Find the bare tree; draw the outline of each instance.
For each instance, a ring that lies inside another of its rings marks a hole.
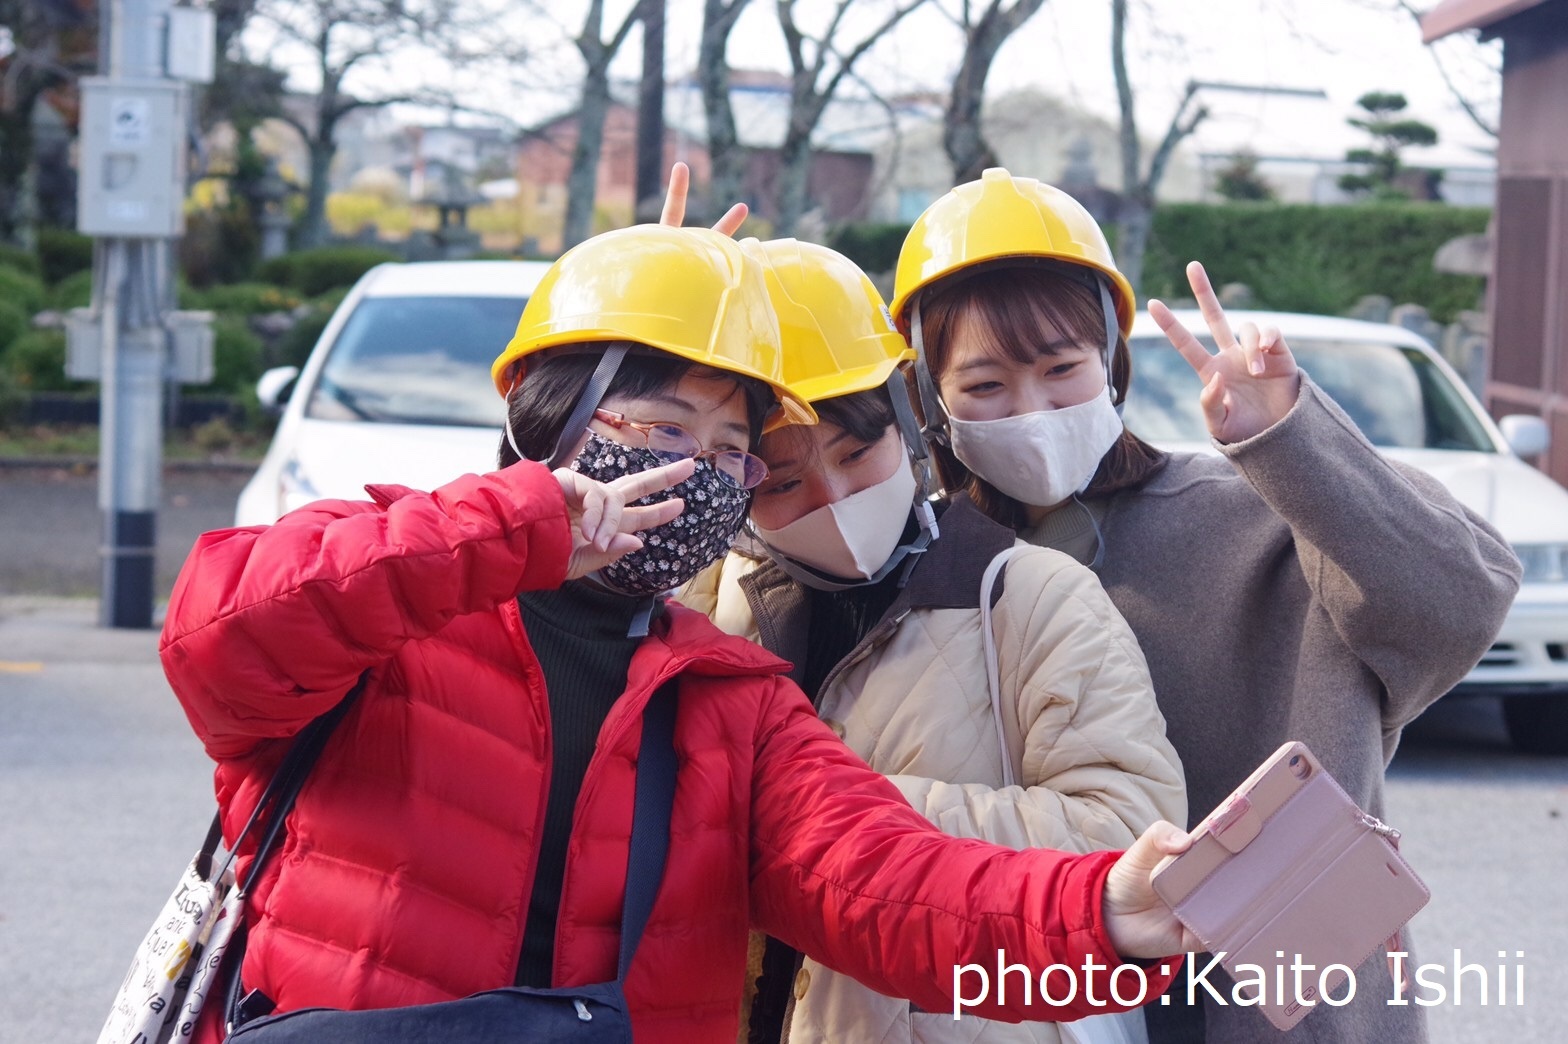
[[[31,187],[35,159],[32,123],[34,107],[48,92],[72,85],[78,76],[92,70],[96,23],[85,5],[69,0],[0,0],[0,26],[7,30],[0,42],[0,242],[27,240],[32,231],[37,201]]]
[[[1456,82],[1445,63],[1437,47],[1437,41],[1428,48],[1441,78],[1457,104],[1476,127],[1493,139],[1499,136],[1496,121],[1482,113],[1483,105],[1472,98]],[[1395,4],[1419,24],[1425,12],[1418,10],[1406,0],[1395,0]],[[1501,67],[1487,62],[1485,68],[1490,72],[1494,82],[1500,82]],[[1479,61],[1486,62],[1485,57],[1480,57]]]
[[[705,0],[698,64],[698,73],[707,127],[707,144],[711,165],[709,195],[716,205],[723,206],[740,199],[745,169],[745,154],[739,146],[731,100],[727,46],[730,33],[749,0]]]
[[[309,156],[306,208],[297,232],[298,245],[311,248],[327,241],[325,206],[329,186],[328,175],[338,147],[336,136],[342,120],[354,111],[402,102],[434,100],[434,92],[416,91],[367,96],[348,92],[344,81],[364,65],[385,58],[415,41],[438,40],[440,31],[455,27],[454,0],[428,0],[422,3],[409,0],[257,0],[256,16],[275,30],[280,41],[308,50],[321,83],[308,116],[281,106],[275,115],[295,128],[305,141]]]
[[[811,139],[829,102],[862,56],[907,15],[926,0],[894,0],[890,12],[862,38],[842,50],[836,39],[845,17],[856,0],[836,0],[830,20],[820,37],[811,37],[801,30],[795,16],[795,0],[777,0],[778,16],[790,58],[792,74],[791,103],[785,137],[781,149],[781,165],[777,195],[778,216],[775,230],[778,235],[789,236],[806,208],[811,151]]]
[[[1151,157],[1147,171],[1143,169],[1134,98],[1127,70],[1125,43],[1127,0],[1112,0],[1112,60],[1119,101],[1123,196],[1119,215],[1117,252],[1119,269],[1136,290],[1140,289],[1143,261],[1152,222],[1157,190],[1176,146],[1194,131],[1209,112],[1197,101],[1198,82],[1189,80],[1164,135]]]
[[[582,30],[575,42],[586,68],[577,116],[577,138],[572,154],[563,237],[564,247],[569,248],[591,236],[598,166],[602,148],[604,124],[610,105],[609,65],[638,19],[642,5],[634,4],[609,39],[603,39],[604,0],[591,0]]]
[[[996,156],[984,138],[980,121],[986,81],[997,54],[1006,40],[1043,6],[1045,0],[1017,0],[1005,7],[1002,0],[991,0],[977,16],[970,0],[962,0],[960,14],[954,19],[966,38],[963,57],[953,82],[944,120],[943,144],[953,169],[955,184],[977,179],[986,168],[999,165]]]
[[[639,221],[645,208],[657,209],[662,199],[665,127],[664,116],[665,86],[665,66],[664,49],[667,0],[641,0],[639,19],[643,27],[642,67],[636,135],[635,208]]]

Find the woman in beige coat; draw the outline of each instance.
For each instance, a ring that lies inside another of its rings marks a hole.
[[[1016,545],[1013,531],[986,518],[964,497],[934,509],[925,491],[925,450],[913,421],[900,363],[911,357],[868,279],[842,255],[803,242],[746,240],[742,247],[764,262],[786,346],[786,380],[818,410],[820,424],[771,431],[760,448],[771,473],[752,499],[753,539],[700,577],[679,596],[729,631],[757,641],[796,665],[792,675],[851,748],[894,781],[915,808],[949,833],[1015,846],[1084,851],[1124,847],[1155,820],[1184,821],[1186,806],[1181,769],[1165,735],[1144,660],[1132,634],[1090,571],[1059,552]],[[749,1021],[751,1039],[803,1041],[1057,1041],[1055,1024],[1008,1025],[915,1010],[768,941]]]

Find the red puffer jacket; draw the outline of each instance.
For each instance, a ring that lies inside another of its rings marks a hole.
[[[368,667],[372,680],[325,750],[288,821],[287,841],[253,895],[244,980],[288,1010],[306,1006],[378,1008],[450,999],[513,983],[531,889],[550,770],[550,722],[540,670],[519,620],[515,594],[561,584],[571,545],[560,487],[545,468],[527,463],[485,476],[466,476],[431,493],[373,488],[377,503],[319,502],[266,527],[210,532],[192,550],[171,600],[160,649],[168,678],[212,758],[227,837],[237,833],[293,734],[336,702]],[[681,764],[666,875],[626,986],[639,1042],[733,1041],[737,1027],[748,921],[884,992],[907,996],[928,1010],[951,1009],[955,963],[994,965],[998,949],[1025,966],[1117,962],[1100,920],[1100,894],[1112,854],[1070,858],[1050,851],[1015,852],[942,836],[834,737],[783,673],[787,664],[674,605],[633,657],[626,691],[607,717],[578,799],[556,938],[555,984],[586,984],[614,978],[641,711],[654,688],[679,675],[676,745]],[[1029,1010],[1014,989],[1012,1010],[988,1004],[973,1011],[987,1018],[1076,1017],[1092,1009]]]

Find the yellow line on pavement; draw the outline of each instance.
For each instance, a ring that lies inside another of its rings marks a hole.
[[[42,662],[21,662],[0,660],[0,673],[34,673],[41,672],[44,666]]]

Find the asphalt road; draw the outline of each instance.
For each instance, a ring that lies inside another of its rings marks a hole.
[[[157,667],[155,633],[98,629],[91,599],[36,597],[36,592],[92,593],[97,584],[95,486],[92,477],[0,468],[0,984],[0,1041],[73,1042],[93,1040],[133,949],[198,844],[212,813],[211,770]],[[1479,1003],[1480,972],[1466,972],[1463,1003],[1446,1002],[1427,1011],[1435,1044],[1568,1041],[1568,895],[1563,868],[1568,859],[1568,760],[1517,756],[1508,747],[1495,703],[1457,700],[1441,703],[1411,727],[1390,771],[1387,818],[1404,832],[1403,851],[1432,890],[1432,902],[1411,924],[1418,958],[1444,968],[1428,977],[1452,983],[1454,961],[1490,968],[1487,1004]],[[197,533],[227,524],[243,475],[175,472],[165,482],[166,511],[160,519],[160,577],[165,590]],[[1509,1005],[1498,1005],[1496,965],[1507,964]],[[1518,966],[1524,969],[1524,1005],[1512,1003]]]

